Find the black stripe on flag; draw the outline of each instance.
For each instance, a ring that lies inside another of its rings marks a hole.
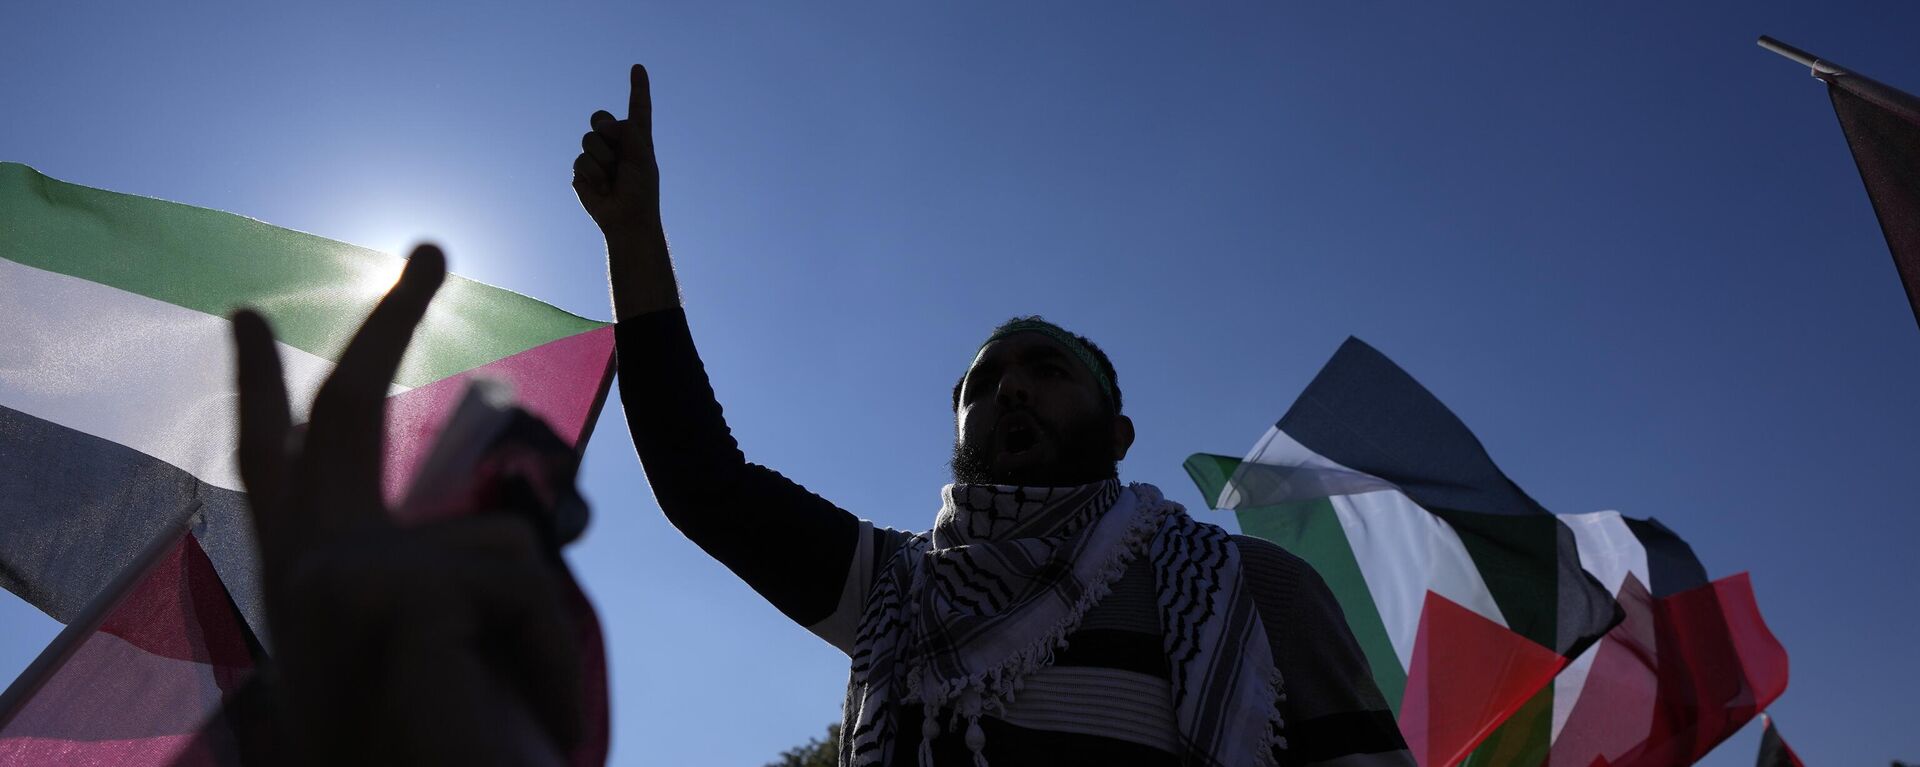
[[[1772,719],[1770,715],[1766,718],[1756,762],[1757,767],[1802,767],[1802,763],[1796,754],[1780,735]],[[1894,767],[1899,767],[1900,763],[1896,761]]]
[[[197,506],[202,518],[193,531],[248,623],[257,634],[262,626],[256,565],[244,493],[208,485],[183,470],[133,449],[0,405],[0,531],[0,585],[64,624],[68,622],[171,522]]]
[[[1376,349],[1356,338],[1348,338],[1276,426],[1317,454],[1392,483],[1457,531],[1513,631],[1571,658],[1608,631],[1620,617],[1613,597],[1580,566],[1573,533],[1500,470],[1472,431],[1427,389]]]
[[[1654,598],[1663,598],[1679,592],[1707,585],[1709,581],[1703,565],[1688,544],[1658,520],[1651,518],[1643,520],[1621,516],[1624,523],[1642,546],[1646,555],[1651,583],[1646,585]]]

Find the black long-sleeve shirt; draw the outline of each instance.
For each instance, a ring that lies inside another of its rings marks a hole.
[[[616,329],[621,393],[635,446],[661,507],[673,524],[786,615],[844,651],[849,651],[864,600],[879,566],[908,534],[874,526],[772,470],[748,462],[727,428],[680,309],[625,319]],[[1050,666],[1030,674],[1020,695],[1002,714],[982,717],[988,761],[997,766],[1082,764],[1179,765],[1169,693],[1170,670],[1161,645],[1152,574],[1144,560],[1136,562],[1086,616]],[[1413,764],[1400,734],[1330,591],[1308,564],[1267,541],[1236,535],[1246,578],[1288,692],[1283,712],[1289,742],[1282,764],[1309,764],[1338,760],[1343,767]],[[917,704],[898,711],[900,763],[913,764],[921,716]],[[931,742],[939,764],[973,764],[959,733],[944,733]]]

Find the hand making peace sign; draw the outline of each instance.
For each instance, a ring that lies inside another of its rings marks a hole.
[[[424,245],[413,252],[397,285],[375,306],[316,395],[305,431],[294,429],[276,342],[264,317],[247,309],[233,315],[239,397],[239,461],[260,546],[265,601],[276,679],[272,689],[286,741],[278,758],[304,764],[557,764],[582,731],[581,681],[576,644],[564,606],[558,560],[544,552],[532,527],[519,515],[488,513],[412,527],[394,524],[380,490],[387,390],[412,336],[447,272],[440,250]]]

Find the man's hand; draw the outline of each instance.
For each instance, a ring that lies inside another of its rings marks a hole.
[[[579,738],[582,716],[578,660],[553,559],[541,550],[535,531],[519,517],[492,513],[405,529],[391,522],[381,489],[385,397],[403,353],[445,273],[444,257],[436,247],[416,248],[395,288],[374,308],[317,394],[305,432],[294,430],[274,336],[263,317],[247,309],[234,314],[240,425],[239,460],[260,544],[265,601],[287,752],[307,764],[561,764],[563,751]]]
[[[627,119],[621,121],[602,109],[591,114],[589,131],[582,136],[582,153],[574,160],[572,185],[585,209],[602,231],[608,243],[610,273],[617,320],[680,305],[660,215],[659,173],[653,145],[650,85],[645,67],[635,64],[630,72],[631,86]]]
[[[631,87],[627,119],[621,121],[603,109],[590,115],[590,130],[582,138],[582,153],[575,159],[573,186],[583,206],[610,241],[620,240],[639,244],[649,239],[663,239],[659,205],[659,174],[653,149],[650,86],[645,68],[636,64],[631,71]]]

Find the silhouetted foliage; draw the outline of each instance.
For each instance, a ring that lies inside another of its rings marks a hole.
[[[834,767],[837,762],[837,744],[841,725],[835,723],[828,726],[825,739],[812,739],[805,744],[783,752],[776,761],[768,763],[765,767]]]

